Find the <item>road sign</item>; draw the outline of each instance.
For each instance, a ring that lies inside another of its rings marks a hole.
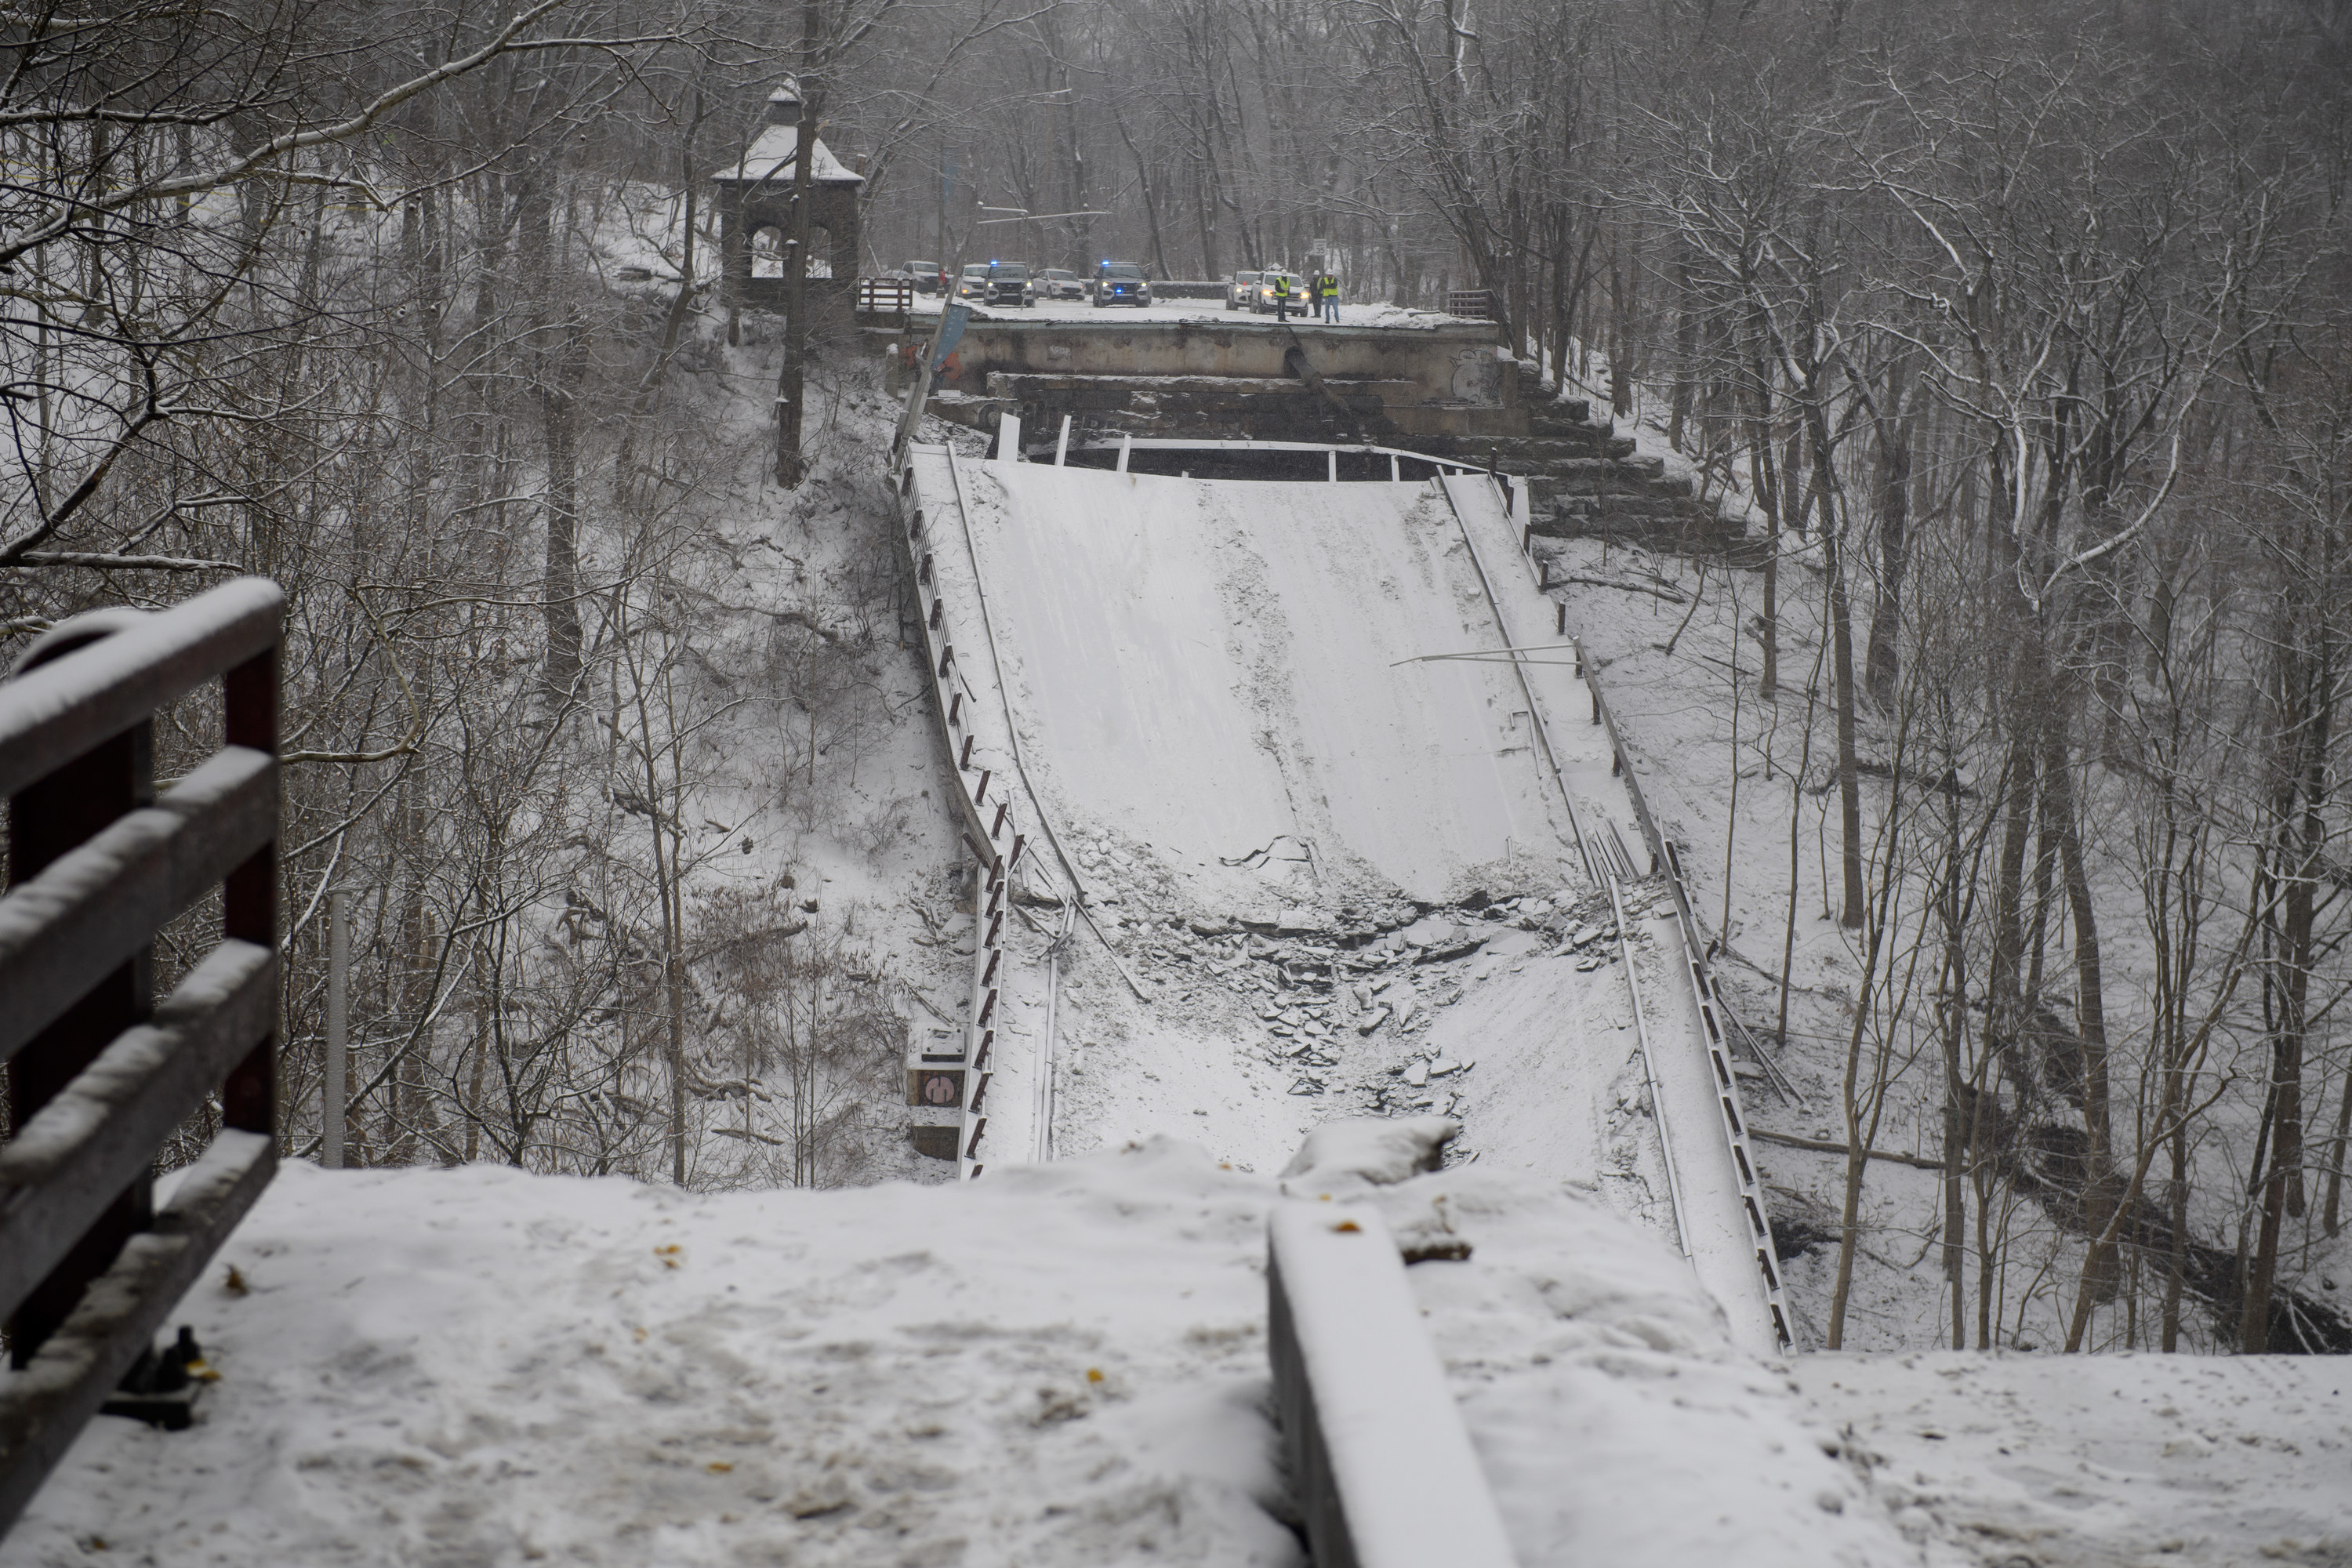
[[[933,1110],[958,1110],[962,1106],[964,1072],[961,1069],[941,1069],[923,1068],[909,1070],[908,1103]]]

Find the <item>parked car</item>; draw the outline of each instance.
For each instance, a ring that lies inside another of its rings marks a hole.
[[[1233,274],[1227,289],[1226,309],[1232,310],[1251,307],[1261,276],[1257,270],[1241,270]]]
[[[1112,304],[1129,304],[1147,308],[1152,301],[1150,284],[1139,263],[1105,260],[1099,264],[1087,288],[1093,305],[1101,309]]]
[[[978,300],[983,302],[988,283],[989,263],[974,262],[963,265],[957,283],[956,297],[960,300]]]
[[[1303,316],[1307,310],[1306,286],[1303,279],[1278,269],[1262,272],[1251,309],[1255,313],[1275,313],[1277,309],[1277,300],[1286,296],[1293,310]]]
[[[1058,268],[1044,268],[1036,274],[1035,291],[1038,298],[1052,300],[1070,299],[1084,300],[1087,292],[1084,282],[1072,270]]]
[[[937,261],[916,259],[905,263],[905,271],[913,279],[917,291],[923,294],[945,294],[948,284],[948,273],[946,268]]]

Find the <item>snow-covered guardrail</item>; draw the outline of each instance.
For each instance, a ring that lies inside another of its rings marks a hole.
[[[0,1378],[0,1532],[16,1519],[84,1425],[104,1406],[176,1428],[188,1423],[185,1395],[152,1376],[152,1342],[170,1312],[273,1176],[277,1161],[278,690],[283,592],[266,579],[247,577],[160,613],[100,610],[53,627],[0,689],[0,792],[11,810],[10,888],[0,902],[0,1061],[9,1064],[9,1139],[0,1145],[0,1313],[11,1314],[13,1373]],[[223,682],[224,745],[159,796],[152,784],[154,716],[215,677]],[[159,1005],[149,994],[149,973],[157,931],[221,889],[221,938]],[[152,1170],[160,1147],[217,1092],[223,1128],[159,1212]]]
[[[1269,1220],[1269,1346],[1288,1469],[1317,1568],[1511,1568],[1515,1558],[1494,1500],[1413,1300],[1398,1248],[1375,1210],[1365,1206],[1298,1202],[1278,1206]]]
[[[923,605],[922,636],[940,724],[957,780],[952,798],[976,866],[975,940],[971,1005],[957,1051],[926,1053],[921,1067],[940,1073],[961,1073],[956,1158],[960,1178],[971,1179],[982,1172],[981,1144],[987,1124],[985,1103],[999,1029],[1010,874],[1020,862],[1029,843],[1014,819],[1013,782],[975,756],[979,740],[977,705],[959,661],[983,648],[985,631],[959,626],[941,592],[934,548],[945,533],[936,523],[962,502],[955,492],[951,453],[939,453],[937,465],[948,480],[947,494],[926,495],[919,470],[932,466],[911,442],[904,447],[895,489],[919,603]],[[964,654],[960,656],[955,637],[965,632]]]
[[[1606,727],[1613,772],[1624,789],[1650,855],[1650,876],[1664,874],[1676,913],[1675,924],[1683,947],[1682,963],[1694,1004],[1733,1173],[1737,1179],[1757,1270],[1779,1342],[1784,1348],[1792,1344],[1791,1321],[1778,1267],[1763,1192],[1751,1152],[1737,1078],[1730,1063],[1727,1028],[1737,1026],[1707,964],[1708,947],[1700,935],[1694,905],[1674,842],[1664,836],[1648,805],[1591,661],[1579,638],[1570,639],[1576,672],[1590,692],[1592,722]],[[1532,529],[1523,528],[1519,536],[1522,554],[1539,591],[1549,587],[1547,574],[1532,554]],[[1513,493],[1507,476],[1494,475],[1508,506]],[[1567,626],[1563,603],[1558,626],[1564,635]]]

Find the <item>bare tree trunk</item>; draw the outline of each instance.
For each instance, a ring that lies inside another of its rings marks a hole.
[[[1840,924],[1849,930],[1862,929],[1865,916],[1866,894],[1863,873],[1863,830],[1860,807],[1852,618],[1839,537],[1841,528],[1825,508],[1821,528],[1830,611],[1842,838],[1841,858],[1843,884]]]
[[[578,676],[582,634],[578,598],[578,482],[577,399],[589,370],[588,332],[576,310],[564,309],[560,327],[556,321],[556,259],[552,221],[552,167],[535,173],[522,199],[521,230],[532,297],[530,377],[541,414],[546,466],[545,549],[541,605],[547,641],[541,677],[541,691],[551,713],[562,711]]]
[[[1943,994],[1939,1000],[1944,1079],[1942,1130],[1945,1162],[1943,1205],[1942,1268],[1949,1293],[1952,1349],[1967,1348],[1965,1274],[1966,1186],[1969,1157],[1964,1068],[1968,988],[1965,908],[1961,890],[1966,867],[1960,820],[1960,795],[1957,787],[1939,791],[1948,813],[1942,883],[1937,900],[1944,932]]]
[[[2077,994],[2076,1017],[2085,1135],[2084,1205],[2086,1228],[2095,1238],[2105,1235],[2116,1212],[2117,1176],[2115,1166],[2100,938],[2082,846],[2063,716],[2053,711],[2045,716],[2041,785],[2049,810],[2045,818],[2055,829],[2061,871],[2073,930]],[[2111,1300],[2116,1285],[2118,1254],[2113,1246],[2095,1242],[2084,1265],[2097,1300]]]
[[[1887,389],[1874,422],[1878,450],[1877,500],[1879,563],[1866,649],[1866,686],[1874,701],[1883,710],[1892,706],[1898,672],[1897,637],[1901,616],[1903,582],[1906,565],[1912,458],[1910,420],[1901,412],[1902,369],[1899,362],[1889,369]]]
[[[793,199],[793,237],[786,261],[787,324],[775,404],[776,438],[774,478],[785,489],[796,488],[807,474],[802,447],[805,397],[805,366],[810,338],[808,271],[812,254],[814,184],[814,150],[819,132],[820,87],[814,76],[822,43],[821,0],[803,0],[799,61],[802,108],[795,145]]]

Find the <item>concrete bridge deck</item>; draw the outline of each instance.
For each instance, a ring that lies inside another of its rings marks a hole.
[[[1537,369],[1507,353],[1499,325],[1380,306],[1355,307],[1356,320],[1335,326],[1226,311],[1214,303],[1187,300],[1141,309],[1103,309],[1064,300],[1024,310],[978,310],[936,380],[937,412],[991,426],[998,411],[1017,410],[1032,422],[1064,413],[1096,420],[1172,416],[1192,434],[1208,425],[1263,436],[1328,437],[1339,434],[1520,437],[1529,434],[1528,405],[1537,399]],[[908,341],[927,341],[938,318],[937,307],[909,317]]]

